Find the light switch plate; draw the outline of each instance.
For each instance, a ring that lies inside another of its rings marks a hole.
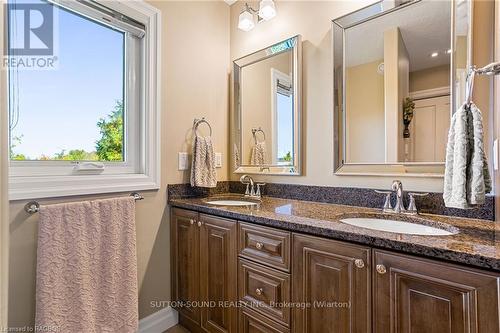
[[[216,168],[222,168],[222,153],[215,153],[215,162]]]
[[[186,152],[179,152],[178,155],[178,170],[182,171],[184,170],[188,170],[189,168],[188,157],[188,153]]]

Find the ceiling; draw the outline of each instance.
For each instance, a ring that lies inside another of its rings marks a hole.
[[[450,48],[451,40],[451,6],[449,1],[440,1],[424,0],[384,15],[346,30],[346,66],[354,66],[375,61],[383,58],[384,48],[383,37],[384,31],[394,27],[399,27],[402,37],[410,58],[410,71],[416,71],[450,63],[450,56],[445,52]],[[429,57],[432,52],[439,52],[438,57]]]

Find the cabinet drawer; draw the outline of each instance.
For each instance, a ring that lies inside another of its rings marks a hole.
[[[252,310],[249,308],[244,307],[240,308],[239,323],[239,331],[237,332],[244,333],[289,333],[290,330],[280,325]]]
[[[239,222],[239,252],[242,257],[255,260],[259,262],[288,272],[290,269],[290,232],[282,231],[271,228],[258,226]]]
[[[282,272],[259,265],[243,259],[239,259],[239,267],[238,271],[239,285],[239,291],[238,295],[240,300],[252,307],[252,309],[273,319],[286,326],[290,325],[290,308],[288,305],[290,302],[290,275]]]

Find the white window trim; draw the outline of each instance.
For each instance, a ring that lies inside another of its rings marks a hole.
[[[141,173],[133,173],[111,174],[106,173],[98,174],[58,176],[45,176],[41,175],[9,177],[9,199],[13,200],[93,194],[160,189],[161,161],[160,145],[161,103],[160,97],[161,79],[161,11],[143,1],[116,1],[96,0],[100,3],[127,16],[144,24],[147,33],[144,39],[145,46],[144,67],[145,78],[143,94],[144,98],[143,105],[144,111],[141,115],[141,127],[146,132],[141,134],[142,147],[139,169]]]

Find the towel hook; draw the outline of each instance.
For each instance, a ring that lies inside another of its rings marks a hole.
[[[262,129],[261,127],[257,128],[252,128],[252,134],[256,145],[258,143],[257,138],[257,133],[260,132],[261,132],[263,136],[263,141],[261,142],[265,142],[266,141],[266,137],[265,133]]]
[[[473,90],[474,86],[474,80],[476,72],[476,66],[472,65],[467,75],[466,82],[466,105],[470,105],[472,101]]]
[[[198,126],[202,123],[206,123],[209,128],[210,132],[210,136],[212,136],[212,128],[210,124],[205,118],[206,117],[203,117],[200,119],[195,118],[193,122],[193,129],[194,133],[198,136],[198,131],[197,133]]]
[[[466,79],[466,104],[471,105],[474,86],[474,81],[475,75],[500,75],[500,62],[494,62],[478,69],[475,65],[470,66]]]

